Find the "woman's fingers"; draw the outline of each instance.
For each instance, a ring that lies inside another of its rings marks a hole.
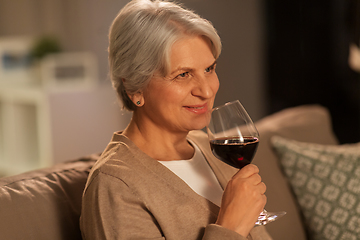
[[[266,191],[267,187],[266,187],[265,183],[261,182],[259,184],[259,190],[260,194],[264,195]]]
[[[235,176],[243,178],[247,178],[254,174],[258,174],[259,173],[259,169],[256,165],[252,164],[248,164],[236,173]]]
[[[224,192],[222,203],[217,223],[223,226],[238,232],[245,237],[253,227],[259,215],[266,203],[267,199],[265,195],[266,185],[261,180],[258,167],[254,165],[249,164],[237,172],[229,182]]]
[[[254,185],[255,186],[255,190],[256,188],[260,194],[265,194],[266,190],[266,186],[265,183],[263,183],[260,175],[259,174],[255,174],[249,177],[249,183]]]
[[[236,181],[242,179],[240,180],[246,179],[246,183],[260,187],[259,188],[259,192],[260,190],[261,194],[264,194],[266,190],[266,186],[262,181],[261,176],[257,173],[259,173],[259,169],[256,165],[250,164],[249,164],[237,172],[233,177],[232,181]]]

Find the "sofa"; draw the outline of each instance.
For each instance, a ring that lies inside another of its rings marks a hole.
[[[82,193],[89,171],[100,154],[94,154],[82,158],[58,164],[54,166],[0,179],[0,239],[9,240],[13,239],[40,240],[44,239],[61,240],[81,239],[79,223]],[[267,229],[274,239],[299,240],[309,239],[307,227],[304,223],[304,217],[296,197],[287,177],[279,162],[279,156],[274,149],[271,142],[272,136],[279,136],[297,141],[310,142],[325,145],[337,145],[338,142],[332,130],[331,119],[327,109],[318,105],[304,105],[283,110],[259,120],[255,123],[260,134],[260,143],[255,157],[253,161],[260,169],[260,174],[267,186],[267,197],[268,201],[266,207],[267,211],[287,211],[286,215],[278,220],[267,225]]]

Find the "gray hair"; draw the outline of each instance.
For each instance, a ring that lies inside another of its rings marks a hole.
[[[212,55],[217,59],[221,51],[221,40],[212,24],[193,12],[171,2],[159,0],[131,0],[119,13],[111,25],[109,39],[109,54],[110,76],[113,85],[125,109],[132,111],[136,108],[129,96],[145,89],[155,72],[158,71],[164,76],[168,75],[170,68],[170,53],[172,45],[178,40],[186,35],[194,35],[203,36],[211,42]]]

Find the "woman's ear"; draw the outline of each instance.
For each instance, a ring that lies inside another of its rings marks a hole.
[[[144,100],[143,93],[141,92],[136,93],[131,95],[128,94],[129,97],[132,101],[137,107],[140,107],[144,105]]]
[[[131,100],[136,106],[140,107],[144,104],[144,100],[142,91],[140,91],[134,94],[130,94],[126,92],[126,93]],[[123,78],[121,79],[123,83],[123,84],[127,81]]]

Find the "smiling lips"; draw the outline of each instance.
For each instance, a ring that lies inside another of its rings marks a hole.
[[[202,114],[207,112],[208,111],[208,107],[206,103],[202,105],[194,105],[188,106],[184,106],[188,111],[198,114]]]

